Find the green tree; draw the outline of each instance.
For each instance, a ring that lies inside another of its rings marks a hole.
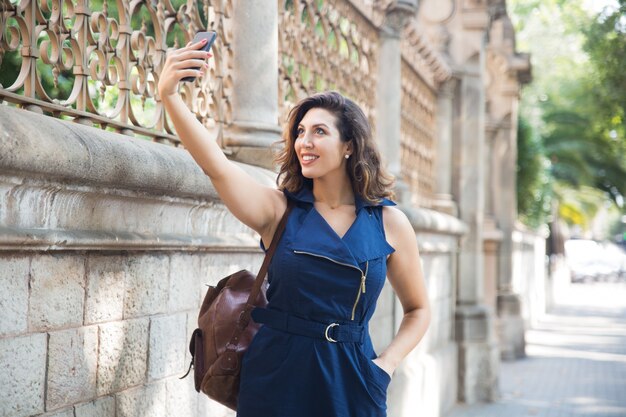
[[[541,139],[531,125],[523,117],[519,119],[517,140],[518,148],[517,175],[517,195],[518,211],[521,221],[530,227],[536,228],[545,223],[550,211],[550,180],[548,168],[549,162],[545,157]]]
[[[608,199],[623,210],[624,197],[626,193],[626,143],[624,110],[626,106],[626,72],[622,71],[626,63],[626,25],[625,0],[620,0],[619,8],[608,9],[598,15],[586,11],[581,0],[563,1],[559,0],[529,1],[514,0],[509,2],[518,33],[519,48],[529,50],[533,60],[534,82],[524,90],[521,112],[528,125],[520,121],[518,172],[518,194],[520,219],[529,226],[536,227],[538,222],[547,217],[546,211],[538,212],[537,207],[552,202],[557,208],[551,212],[570,223],[586,227],[601,205]],[[537,168],[540,157],[536,153],[541,153],[545,162],[545,171]],[[537,180],[541,172],[547,175],[546,182]]]

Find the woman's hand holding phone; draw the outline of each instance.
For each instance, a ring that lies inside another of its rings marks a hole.
[[[192,81],[197,77],[201,77],[208,68],[207,60],[213,55],[208,52],[215,38],[215,32],[200,32],[193,41],[188,44],[184,47],[170,52],[167,56],[166,61],[160,75],[158,85],[159,96],[163,99],[178,93],[178,85],[180,81]]]

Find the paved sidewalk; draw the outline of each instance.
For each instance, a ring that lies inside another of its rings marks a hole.
[[[568,417],[572,416],[617,417],[626,417],[626,284],[622,283],[570,284],[561,295],[556,308],[543,318],[536,327],[526,332],[527,350],[527,359],[502,363],[500,378],[500,398],[498,402],[486,405],[458,406],[447,417]]]

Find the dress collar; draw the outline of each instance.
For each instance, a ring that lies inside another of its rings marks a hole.
[[[369,203],[355,194],[356,219],[342,238],[337,235],[326,221],[313,206],[314,200],[312,189],[312,184],[306,182],[296,193],[283,191],[287,197],[310,205],[301,219],[301,224],[294,237],[292,244],[294,250],[328,258],[336,262],[344,263],[359,267],[359,265],[368,260],[386,256],[396,250],[386,242],[380,223],[376,221],[371,212],[360,210],[364,207],[387,206],[397,205],[392,201],[384,198],[377,203]]]
[[[296,192],[292,193],[286,190],[283,191],[285,194],[298,201],[313,204],[315,200],[312,190],[312,185],[309,181],[305,181],[302,187]],[[395,206],[396,203],[386,198],[382,198],[379,202],[375,203],[368,202],[355,192],[355,209],[357,213],[364,207],[387,206]]]

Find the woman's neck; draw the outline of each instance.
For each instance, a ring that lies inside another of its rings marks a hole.
[[[346,175],[345,177],[338,181],[336,179],[332,181],[320,178],[313,179],[313,193],[315,201],[324,203],[333,209],[343,205],[355,205],[355,198],[353,189],[349,179]]]

